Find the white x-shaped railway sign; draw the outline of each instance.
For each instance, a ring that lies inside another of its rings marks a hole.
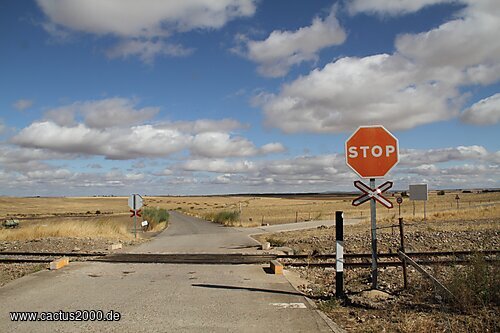
[[[354,186],[362,191],[364,194],[355,199],[352,203],[353,206],[358,206],[363,203],[373,198],[383,205],[388,208],[393,208],[393,203],[381,194],[389,189],[393,186],[393,181],[388,181],[384,183],[378,187],[374,189],[371,188],[360,181],[355,181]]]

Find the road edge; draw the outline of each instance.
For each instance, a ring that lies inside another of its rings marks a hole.
[[[284,270],[284,277],[288,282],[297,292],[301,293],[308,303],[311,308],[317,313],[334,333],[346,333],[348,332],[341,327],[330,318],[322,311],[318,307],[315,302],[306,295],[298,288],[299,280],[304,280],[296,273],[292,271],[288,270]]]

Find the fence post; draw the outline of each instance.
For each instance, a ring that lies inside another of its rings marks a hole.
[[[296,211],[295,217],[295,221],[297,224],[298,220],[298,211]]]
[[[335,211],[336,248],[336,297],[339,298],[344,297],[344,292],[343,283],[344,285],[343,276],[343,265],[344,261],[343,256],[343,250],[344,246],[343,237],[343,211]]]
[[[400,251],[404,253],[405,253],[404,238],[404,229],[403,218],[399,218],[400,241]],[[406,259],[403,259],[403,275],[404,287],[406,290],[407,286],[407,272]]]

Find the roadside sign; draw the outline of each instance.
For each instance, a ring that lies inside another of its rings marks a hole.
[[[143,205],[143,198],[138,194],[131,194],[128,200],[128,205],[131,209],[135,210],[140,209]]]
[[[137,235],[137,217],[141,217],[141,211],[140,209],[143,205],[143,198],[138,194],[131,194],[129,198],[128,199],[128,206],[132,209],[130,210],[131,214],[130,217],[134,217],[134,236],[136,239]]]
[[[401,204],[403,203],[403,199],[402,196],[400,196],[396,198],[396,201],[398,205],[398,213],[400,219],[401,217]]]
[[[358,206],[363,203],[368,201],[373,198],[383,205],[388,208],[393,208],[393,203],[381,194],[389,189],[393,186],[393,181],[388,181],[384,183],[378,187],[373,189],[360,181],[355,181],[354,186],[359,189],[364,193],[357,198],[353,200],[352,205],[354,206]]]
[[[424,203],[424,220],[426,220],[426,202],[428,199],[428,188],[427,184],[410,184],[409,187],[409,199],[414,202],[413,203],[413,215],[415,218],[415,201],[423,201]]]
[[[345,145],[346,164],[362,178],[370,178],[369,187],[360,181],[355,181],[354,185],[364,193],[351,203],[356,207],[364,202],[370,201],[371,238],[372,258],[372,289],[377,289],[377,252],[376,221],[376,201],[391,209],[393,206],[392,202],[380,194],[391,188],[393,183],[388,181],[376,188],[376,178],[383,178],[399,161],[399,144],[397,139],[386,129],[380,125],[375,126],[361,126],[346,140]]]
[[[410,185],[409,186],[409,196],[410,200],[414,200],[427,201],[428,199],[428,189],[427,184],[412,184]]]
[[[360,126],[349,138],[345,144],[346,164],[358,174],[362,178],[380,178],[385,176],[399,161],[399,151],[398,140],[386,129],[382,125],[376,126]]]
[[[141,215],[141,211],[140,209],[138,210],[130,210],[131,214],[130,217],[135,217],[135,216],[139,217],[143,216]]]
[[[148,225],[148,221],[142,221],[141,224],[142,227],[144,227]]]

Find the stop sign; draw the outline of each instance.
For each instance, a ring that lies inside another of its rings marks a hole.
[[[399,155],[398,140],[387,130],[382,126],[362,126],[357,129],[345,143],[346,161],[347,165],[353,169],[361,178],[379,178],[384,176],[399,162]]]

